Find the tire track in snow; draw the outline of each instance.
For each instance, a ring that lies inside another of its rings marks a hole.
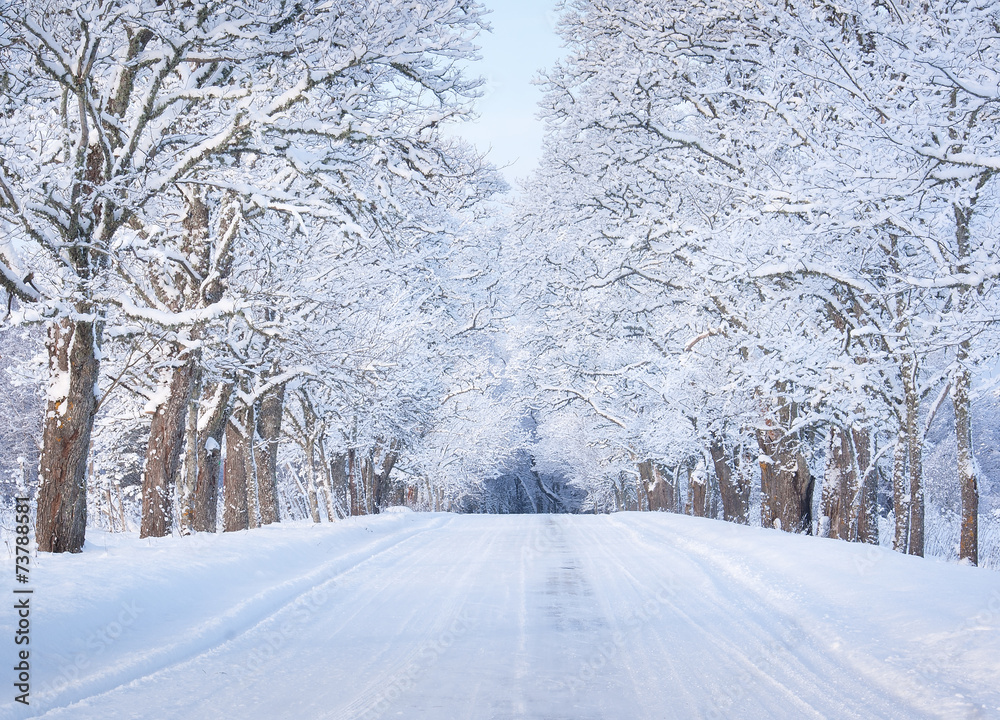
[[[594,654],[594,648],[611,643],[611,632],[606,615],[600,609],[593,580],[584,570],[580,557],[581,549],[571,538],[573,525],[581,519],[564,516],[548,516],[538,530],[545,542],[538,544],[541,551],[529,553],[524,573],[535,582],[525,584],[522,602],[525,632],[518,660],[525,664],[516,693],[522,700],[519,714],[481,717],[510,717],[576,720],[635,717],[638,710],[637,699],[622,691],[625,685],[620,677],[599,669],[580,678],[580,670]]]
[[[454,563],[448,576],[439,587],[451,590],[444,597],[437,595],[434,602],[436,617],[430,620],[419,612],[425,608],[415,603],[409,616],[402,624],[403,628],[425,625],[408,647],[401,648],[389,646],[384,653],[373,658],[368,667],[377,668],[347,705],[321,717],[330,720],[374,720],[390,712],[384,705],[393,705],[431,668],[427,666],[439,658],[427,658],[433,649],[444,644],[441,640],[449,634],[455,634],[455,625],[460,620],[466,625],[470,619],[461,617],[468,603],[469,577],[482,569],[480,563],[468,561],[475,557],[488,557],[497,536],[480,536],[480,544],[467,545],[461,563]],[[423,538],[427,542],[420,552],[409,556],[400,575],[385,573],[386,581],[372,595],[380,595],[391,586],[404,588],[412,586],[407,580],[420,573],[427,559],[443,554],[441,547],[430,538]],[[351,616],[351,620],[357,619],[367,608],[367,603],[358,603],[359,607]],[[402,686],[399,682],[401,676],[407,680]],[[394,688],[399,690],[398,696],[390,691]],[[350,623],[344,621],[338,630]],[[393,606],[399,603],[385,603]],[[387,659],[384,655],[394,655]]]
[[[97,673],[69,684],[54,694],[35,696],[37,707],[44,709],[43,718],[86,702],[93,701],[121,687],[145,680],[196,659],[236,639],[246,631],[295,602],[319,585],[329,583],[371,562],[418,536],[442,526],[454,519],[437,517],[427,524],[400,530],[331,560],[307,573],[266,588],[194,627],[168,645],[125,656]]]
[[[717,556],[720,550],[709,546],[699,549],[685,536],[649,522],[632,523],[610,516],[607,521],[636,545],[645,547],[664,561],[681,561],[699,569],[704,581],[712,585],[714,591],[702,599],[705,607],[714,606],[712,615],[718,618],[707,630],[703,622],[686,615],[692,631],[701,632],[704,642],[714,648],[710,656],[717,662],[738,661],[745,674],[739,690],[743,698],[758,689],[750,678],[782,692],[788,704],[768,705],[769,698],[758,691],[755,696],[764,710],[760,717],[802,717],[804,713],[817,717],[896,718],[903,720],[932,716],[912,704],[914,700],[879,678],[861,673],[856,665],[839,654],[831,655],[826,632],[803,626],[804,608],[795,607],[793,596],[770,589],[759,579],[736,575]],[[718,717],[724,717],[728,707],[717,707]],[[765,671],[757,666],[759,661],[767,662]],[[811,617],[808,622],[812,628],[817,628]],[[678,595],[682,601],[690,596]]]
[[[738,710],[740,717],[777,718],[829,717],[802,699],[803,690],[812,688],[808,683],[796,683],[794,687],[779,677],[773,652],[787,649],[788,641],[775,642],[782,632],[763,628],[759,624],[733,623],[733,618],[745,613],[745,607],[737,605],[724,606],[716,601],[726,593],[711,576],[693,578],[714,591],[700,595],[696,607],[683,607],[691,595],[669,593],[658,601],[667,612],[657,611],[632,631],[629,653],[640,656],[640,662],[632,662],[632,668],[658,668],[668,657],[676,675],[673,690],[684,689],[687,703],[683,710],[677,709],[675,700],[665,698],[657,705],[661,718],[663,712],[671,712],[676,718],[699,717],[729,717],[739,700],[755,700],[758,706],[756,713],[744,706]],[[616,568],[638,593],[638,602],[626,600],[625,605],[643,606],[642,597],[653,597],[657,590],[639,581],[625,565],[631,558],[615,558],[605,553],[601,572],[613,573]],[[683,622],[671,624],[673,638],[681,637],[682,644],[668,644],[662,634],[664,615]],[[675,567],[688,559],[655,548],[651,548]],[[656,673],[647,673],[647,677],[637,684],[648,689],[658,686]],[[789,678],[796,676],[786,663],[782,663],[781,674]],[[736,678],[744,692],[734,693],[731,684]],[[740,698],[749,687],[754,687],[755,694]],[[635,645],[644,647],[642,654],[635,652]],[[687,687],[698,688],[697,697]],[[834,716],[844,717],[842,710],[838,709]]]
[[[685,518],[631,514],[614,516],[540,517],[451,516],[408,526],[408,537],[386,534],[376,541],[330,561],[367,552],[371,555],[337,573],[330,563],[296,577],[301,592],[296,598],[287,582],[254,594],[274,601],[275,609],[232,624],[239,634],[193,655],[52,713],[50,718],[134,718],[202,720],[207,718],[370,720],[404,717],[408,720],[624,720],[682,718],[913,718],[944,714],[957,706],[939,686],[930,691],[938,705],[899,696],[914,682],[886,689],[896,675],[858,673],[853,662],[879,662],[857,651],[846,655],[832,647],[824,613],[837,611],[836,603],[804,594],[789,566],[768,562],[769,542],[755,542],[749,528],[733,528],[731,541],[719,534],[718,524],[686,528]],[[296,600],[319,588],[329,588],[327,602],[253,670],[234,677],[231,669],[294,614]],[[749,548],[762,555],[741,555],[744,530]],[[835,568],[828,576],[842,582],[848,577]],[[277,604],[280,587],[291,602]]]
[[[585,557],[588,571],[600,591],[600,601],[618,640],[613,649],[614,656],[605,660],[624,662],[636,692],[647,696],[644,715],[662,719],[664,712],[674,712],[677,717],[694,717],[695,701],[687,683],[682,681],[679,664],[662,637],[657,634],[642,639],[655,642],[658,650],[654,661],[649,653],[638,659],[630,658],[628,654],[636,645],[635,631],[641,632],[646,622],[646,597],[663,606],[668,605],[678,613],[680,609],[670,605],[669,596],[664,596],[663,588],[653,589],[637,581],[622,565],[620,556],[615,556],[596,538],[598,518],[594,518],[595,527],[589,528],[581,524],[575,528],[577,535],[587,540],[579,545],[590,548]],[[616,575],[624,573],[636,591],[637,599],[613,599],[610,588],[619,587]],[[650,703],[649,692],[665,686],[673,687],[674,693],[659,703]],[[640,627],[624,627],[620,617],[624,614],[630,619],[638,617]],[[641,615],[630,611],[639,606]]]

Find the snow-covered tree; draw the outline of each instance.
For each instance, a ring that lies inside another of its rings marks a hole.
[[[114,2],[60,7],[7,3],[2,17],[8,98],[3,119],[0,188],[4,218],[21,245],[37,253],[34,288],[20,273],[26,254],[4,263],[5,287],[27,300],[44,299],[42,315],[52,318],[49,335],[51,385],[43,443],[38,537],[41,550],[78,551],[83,542],[85,465],[96,406],[101,334],[105,322],[109,273],[129,282],[129,247],[163,229],[172,234],[167,214],[212,192],[232,193],[244,213],[253,206],[297,217],[318,216],[349,234],[366,231],[359,215],[375,215],[392,206],[389,177],[403,178],[419,188],[438,172],[448,173],[448,154],[434,141],[439,123],[466,112],[478,82],[464,79],[453,61],[475,51],[470,41],[482,26],[481,11],[474,3],[456,0],[431,7],[403,0],[390,3],[287,3],[204,5],[199,12],[186,5]],[[158,459],[172,473],[191,383],[172,378],[167,386],[183,396],[165,425],[164,448]],[[206,284],[195,261],[162,242],[169,261],[189,272],[193,287]],[[141,292],[142,282],[134,283],[140,304],[126,301],[124,312],[164,311],[157,299]],[[152,483],[151,513],[166,518],[166,493]],[[156,521],[146,530],[158,534],[166,524]],[[360,189],[353,178],[359,173],[366,181]]]

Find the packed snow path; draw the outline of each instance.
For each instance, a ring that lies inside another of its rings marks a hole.
[[[674,718],[1000,718],[1000,573],[899,556],[885,550],[665,514],[626,513],[610,516],[472,516],[396,514],[315,527],[297,524],[229,535],[147,541],[102,535],[81,556],[41,556],[33,569],[35,584],[33,708],[4,705],[0,715],[21,718],[286,718],[593,719]]]

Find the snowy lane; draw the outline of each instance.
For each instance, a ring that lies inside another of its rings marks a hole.
[[[599,577],[617,572],[621,581],[605,585],[604,604],[610,617],[626,617],[635,630],[628,633],[621,655],[641,661],[632,665],[638,692],[662,691],[656,706],[670,709],[648,717],[856,718],[877,717],[918,718],[925,714],[887,687],[872,685],[840,661],[823,640],[804,625],[797,608],[763,598],[756,587],[725,576],[673,543],[650,540],[625,523],[611,522],[608,527],[590,528],[589,541],[579,544],[594,551],[589,560],[591,574]],[[618,554],[611,548],[631,546],[636,551]],[[628,614],[636,607],[647,608],[637,619]]]
[[[332,718],[621,719],[642,718],[1000,718],[1000,574],[902,557],[885,551],[671,515],[626,513],[613,516],[466,516],[418,515],[357,519],[307,532],[301,526],[206,541],[232,547],[233,557],[257,558],[280,537],[323,571],[290,570],[292,578],[274,584],[274,572],[243,579],[259,594],[283,598],[229,618],[221,635],[195,629],[220,625],[217,606],[193,605],[171,621],[170,635],[202,638],[184,652],[160,653],[158,664],[128,664],[132,646],[112,647],[92,671],[104,684],[85,678],[61,693],[45,718]],[[134,631],[135,646],[163,643],[161,622]],[[210,552],[204,559],[210,571],[188,584],[196,592],[223,592],[212,580]],[[140,552],[111,555],[112,572],[143,561]],[[176,538],[167,555],[184,561],[185,540]],[[0,711],[5,717],[31,717],[7,705]],[[133,670],[99,673],[103,663]],[[38,589],[57,596],[62,585]],[[982,612],[996,597],[997,611]],[[72,572],[70,562],[51,571]],[[928,667],[928,650],[939,658]]]

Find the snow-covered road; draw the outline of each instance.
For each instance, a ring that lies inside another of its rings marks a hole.
[[[33,704],[29,711],[3,698],[2,718],[262,718],[609,719],[656,718],[1000,718],[1000,573],[899,556],[884,550],[666,514],[625,513],[611,516],[472,516],[395,514],[317,527],[301,523],[231,535],[144,541],[107,535],[98,537],[81,556],[40,557],[34,567]]]

